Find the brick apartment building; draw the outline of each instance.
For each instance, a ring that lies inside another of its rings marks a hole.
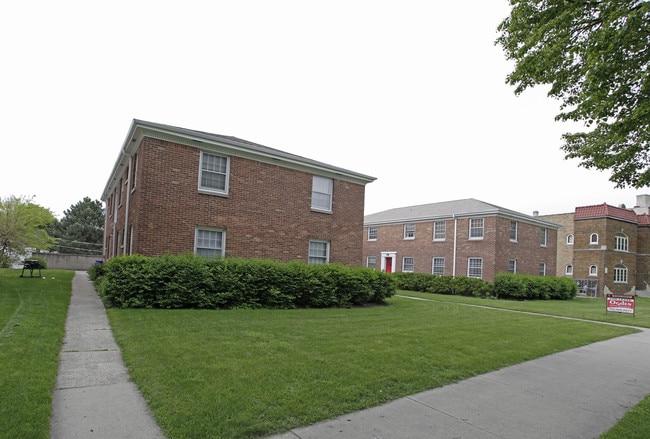
[[[357,265],[362,261],[363,223],[365,185],[375,178],[240,139],[138,120],[134,119],[102,195],[106,208],[104,247],[104,259],[119,255],[137,254],[150,256],[193,252],[201,255],[272,259],[281,261],[328,262]]]
[[[543,216],[544,219],[561,225],[558,234],[558,274],[575,279],[583,294],[591,296],[603,296],[609,293],[616,294],[631,294],[648,295],[650,276],[650,220],[649,213],[650,195],[638,195],[637,204],[632,210],[620,205],[616,207],[605,203],[598,205],[576,207],[573,213],[550,215]]]
[[[366,266],[389,272],[397,271],[475,277],[492,281],[496,273],[507,272],[556,276],[557,225],[538,217],[523,214],[474,199],[452,201],[397,208],[365,216],[363,256]]]

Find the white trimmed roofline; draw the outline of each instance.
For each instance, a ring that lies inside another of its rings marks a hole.
[[[102,195],[102,200],[107,200],[116,184],[119,177],[128,166],[128,158],[136,151],[144,137],[150,137],[165,140],[198,148],[207,151],[220,152],[225,154],[247,158],[262,162],[299,170],[350,182],[364,185],[375,180],[377,178],[320,162],[234,137],[214,134],[177,127],[134,119],[128,132]]]

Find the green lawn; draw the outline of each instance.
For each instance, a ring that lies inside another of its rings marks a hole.
[[[43,278],[20,278],[21,270],[0,269],[0,438],[49,438],[51,407],[51,397],[56,381],[59,354],[61,350],[67,311],[70,299],[72,271],[42,270]]]
[[[193,310],[107,310],[114,333],[133,378],[143,392],[162,427],[171,438],[211,437],[230,438],[257,437],[309,424],[523,361],[630,332],[634,329],[463,306],[459,304],[411,300],[397,297],[390,300],[390,305],[355,309],[293,310],[243,310],[221,311]]]

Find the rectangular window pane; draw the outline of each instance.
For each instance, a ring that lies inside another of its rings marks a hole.
[[[517,241],[518,224],[517,221],[511,221],[510,226],[510,240],[513,241]]]
[[[323,241],[309,241],[309,251],[308,262],[311,263],[324,264],[328,262],[329,252],[329,242]]]
[[[480,258],[469,258],[468,261],[468,277],[481,278],[482,278],[482,259]]]
[[[311,207],[315,209],[322,210],[331,211],[332,205],[332,191],[333,183],[332,179],[325,178],[317,176],[313,176],[312,187],[312,203]]]
[[[516,273],[516,260],[509,260],[508,263],[508,272],[512,273]]]
[[[433,263],[432,274],[437,275],[444,275],[445,259],[442,257],[434,257],[433,259]]]
[[[404,257],[403,260],[403,264],[402,271],[405,272],[413,272],[414,270],[414,258],[412,257]]]
[[[195,253],[198,255],[208,257],[221,257],[223,254],[223,245],[224,233],[223,231],[204,229],[197,229],[195,237]]]
[[[540,243],[541,246],[546,246],[547,242],[547,229],[545,228],[541,228]]]
[[[404,239],[414,239],[415,237],[415,231],[416,227],[414,223],[404,224]]]
[[[446,222],[444,221],[435,221],[434,224],[434,235],[433,239],[436,240],[445,240],[446,236]]]
[[[470,219],[470,239],[472,238],[476,239],[481,238],[483,238],[484,234],[483,228],[484,226],[484,222],[482,218],[477,218],[479,219]]]
[[[545,276],[546,274],[546,264],[543,262],[541,262],[539,268],[539,275],[541,276]]]
[[[377,227],[369,227],[368,230],[368,240],[376,240],[377,238]]]
[[[200,188],[222,192],[226,192],[227,186],[228,158],[207,153],[201,153],[201,159],[200,182]]]
[[[370,268],[376,268],[376,256],[368,256],[367,259],[367,267]]]

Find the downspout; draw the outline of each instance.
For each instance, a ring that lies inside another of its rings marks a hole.
[[[452,214],[452,218],[454,219],[454,231],[453,248],[453,252],[452,271],[452,277],[456,277],[456,269],[457,247],[457,219],[455,214]]]

